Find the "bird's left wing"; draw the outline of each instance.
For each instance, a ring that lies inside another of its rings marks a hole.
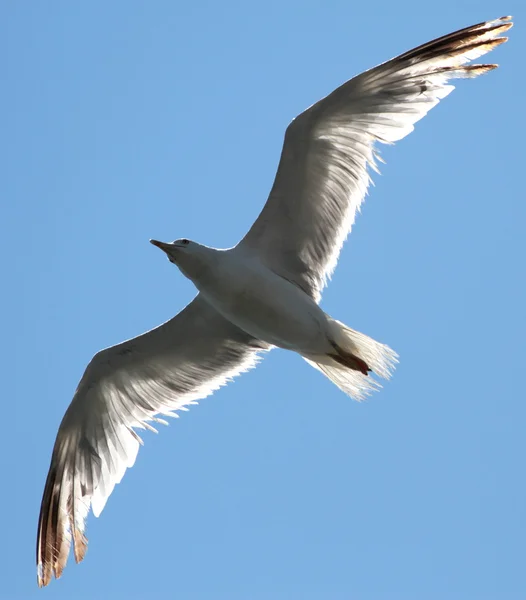
[[[238,246],[245,252],[257,254],[262,262],[278,274],[295,283],[318,300],[327,279],[335,267],[339,253],[365,195],[370,179],[367,167],[375,169],[375,143],[393,143],[403,138],[413,130],[413,125],[454,89],[447,82],[451,79],[476,76],[492,69],[497,65],[466,64],[490,51],[508,38],[498,36],[512,27],[509,16],[478,24],[447,35],[425,44],[355,77],[297,117],[288,127],[276,178],[266,205],[248,233]]]
[[[169,415],[198,399],[206,397],[233,377],[255,365],[258,352],[269,348],[225,319],[199,295],[175,317],[159,327],[133,339],[99,352],[88,365],[58,431],[42,501],[38,527],[37,550],[38,582],[40,586],[49,584],[53,573],[58,579],[66,563],[73,539],[75,560],[81,561],[86,551],[85,522],[90,506],[96,516],[100,514],[116,483],[120,482],[125,470],[133,465],[141,442],[133,428],[151,428],[150,421],[164,422],[156,415]]]

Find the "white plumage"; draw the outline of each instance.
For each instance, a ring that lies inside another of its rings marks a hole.
[[[135,430],[147,428],[204,397],[240,373],[254,367],[260,354],[276,345],[299,353],[349,395],[359,400],[379,384],[370,374],[388,378],[396,361],[396,354],[385,346],[327,316],[317,304],[366,193],[370,179],[368,168],[376,169],[376,142],[392,143],[405,137],[428,111],[453,90],[450,79],[476,76],[497,67],[493,65],[467,65],[508,39],[499,36],[511,27],[510,16],[463,29],[421,46],[355,77],[297,117],[288,127],[276,178],[266,205],[246,236],[236,247],[224,252],[181,239],[171,244],[155,242],[196,286],[200,294],[174,318],[148,333],[98,353],[88,365],[58,431],[44,493],[38,527],[37,558],[39,586],[48,585],[53,575],[59,578],[66,563],[72,542],[77,563],[86,552],[85,523],[90,507],[98,517],[114,487],[134,463],[141,441]]]

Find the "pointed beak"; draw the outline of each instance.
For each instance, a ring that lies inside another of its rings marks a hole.
[[[167,253],[169,252],[169,250],[173,248],[173,244],[168,244],[157,240],[151,239],[150,238],[150,243]]]

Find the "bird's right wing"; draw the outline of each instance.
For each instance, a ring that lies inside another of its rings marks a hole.
[[[134,464],[141,440],[133,428],[151,428],[150,421],[164,422],[155,415],[173,415],[174,411],[209,395],[231,378],[255,365],[258,352],[269,348],[225,319],[199,295],[181,313],[161,326],[131,340],[99,352],[88,365],[58,431],[42,501],[38,527],[37,552],[38,582],[40,586],[48,584],[53,574],[59,578],[67,560],[73,538],[76,562],[82,560],[86,551],[85,521],[91,506],[95,515],[99,515],[114,487],[121,479],[126,469]]]
[[[454,88],[448,81],[457,78],[474,77],[497,67],[490,64],[466,64],[489,52],[508,39],[500,36],[511,27],[510,16],[478,24],[447,35],[427,43],[386,62],[353,78],[298,116],[288,127],[274,184],[266,204],[250,230],[239,245],[243,252],[253,252],[271,270],[296,284],[318,301],[327,280],[334,270],[340,250],[364,198],[370,181],[368,169],[376,169],[377,143],[393,143],[407,136],[419,120]]]

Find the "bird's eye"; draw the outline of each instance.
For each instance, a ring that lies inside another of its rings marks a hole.
[[[182,239],[181,238],[180,243],[184,245],[188,245],[189,244],[189,240],[187,239]]]

